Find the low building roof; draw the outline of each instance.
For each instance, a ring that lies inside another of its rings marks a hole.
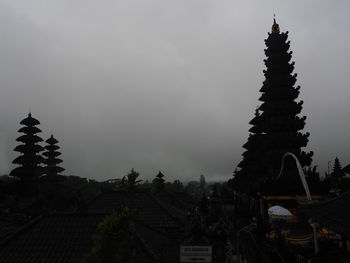
[[[31,222],[12,236],[2,241],[0,247],[0,262],[6,263],[21,262],[64,262],[71,263],[80,262],[84,255],[91,249],[92,243],[91,235],[96,231],[97,224],[103,219],[103,215],[54,214],[43,216]]]
[[[70,263],[79,263],[91,249],[93,244],[92,239],[93,234],[96,233],[98,224],[103,220],[105,214],[84,214],[75,213],[71,214],[53,214],[42,216],[34,220],[13,235],[3,240],[0,244],[0,262],[5,263],[27,263],[48,262],[57,263],[61,262]],[[169,240],[165,237],[137,223],[136,224],[135,247],[139,262],[145,263],[158,262],[162,254],[159,248],[162,246],[159,242],[163,242],[169,246]],[[151,236],[156,239],[158,243],[149,243],[147,239]]]
[[[140,263],[159,262],[178,262],[179,254],[179,246],[181,239],[181,229],[182,223],[160,202],[150,193],[146,192],[139,192],[135,193],[134,199],[130,202],[124,192],[113,191],[108,193],[103,193],[96,198],[81,211],[78,213],[54,213],[42,216],[32,221],[13,234],[9,236],[0,242],[0,262],[6,263],[35,262],[52,262],[79,263],[86,253],[90,252],[93,244],[92,239],[93,234],[96,233],[98,224],[103,220],[106,215],[114,211],[118,211],[123,205],[129,205],[130,208],[136,208],[135,225],[135,245]]]
[[[84,211],[88,213],[103,213],[107,214],[117,210],[126,205],[133,209],[136,209],[136,220],[137,220],[154,229],[166,233],[173,233],[175,234],[179,232],[179,227],[183,224],[179,220],[177,216],[172,214],[172,210],[167,208],[150,193],[146,191],[139,191],[135,193],[133,199],[129,199],[126,193],[122,191],[113,191],[109,192],[103,193],[93,200],[85,207]]]
[[[184,192],[169,192],[164,190],[155,194],[156,198],[165,203],[172,206],[177,208],[183,210],[183,212],[191,212],[196,208],[198,204],[197,203],[188,193]]]
[[[301,206],[299,210],[301,214],[309,218],[312,218],[313,221],[317,222],[331,230],[339,234],[344,235],[350,237],[350,191],[348,191],[343,194],[337,197],[327,201],[323,201],[313,204],[305,204]]]

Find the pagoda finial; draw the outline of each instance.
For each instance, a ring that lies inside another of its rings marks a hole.
[[[279,34],[280,33],[280,29],[278,24],[276,23],[275,14],[274,15],[274,22],[272,26],[272,33],[276,33]]]
[[[29,111],[28,116],[31,117],[31,104],[29,107]]]

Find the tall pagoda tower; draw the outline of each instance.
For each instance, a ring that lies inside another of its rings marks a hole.
[[[56,144],[58,144],[58,140],[56,140],[51,134],[50,138],[45,141],[48,144],[44,147],[46,150],[43,154],[46,158],[44,162],[45,164],[44,174],[48,180],[53,181],[60,181],[63,177],[59,174],[65,170],[65,169],[57,165],[63,162],[60,158],[56,158],[62,154],[58,151],[60,147]]]
[[[264,41],[267,47],[264,51],[267,58],[264,61],[267,69],[263,71],[265,78],[262,88],[260,89],[261,95],[259,99],[262,103],[257,110],[255,116],[251,121],[250,136],[247,143],[243,147],[247,150],[243,155],[243,161],[238,165],[241,169],[233,180],[235,184],[242,184],[247,188],[256,186],[257,188],[268,179],[277,176],[281,166],[282,156],[287,152],[291,152],[297,156],[303,167],[311,165],[313,152],[307,153],[301,150],[308,142],[309,133],[305,134],[300,132],[304,128],[306,117],[299,117],[302,107],[303,101],[295,102],[299,94],[300,86],[295,87],[297,74],[292,74],[294,69],[294,62],[290,62],[292,55],[292,51],[289,51],[291,41],[287,41],[288,35],[288,31],[281,34],[279,26],[274,19],[271,33],[268,33],[268,38]],[[287,161],[287,169],[293,170],[296,164]]]
[[[13,162],[14,164],[18,164],[19,166],[12,170],[10,174],[11,175],[19,178],[23,181],[33,181],[37,179],[41,176],[43,171],[41,165],[44,159],[40,154],[41,151],[43,151],[43,147],[38,143],[44,140],[37,135],[41,130],[35,126],[41,123],[36,119],[31,116],[30,112],[27,117],[19,123],[24,126],[17,131],[24,134],[16,139],[16,141],[23,143],[15,147],[14,151],[19,152],[21,155],[16,158]]]

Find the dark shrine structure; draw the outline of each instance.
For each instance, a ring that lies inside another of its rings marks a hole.
[[[16,141],[23,143],[18,145],[14,150],[22,154],[12,162],[20,166],[11,171],[10,175],[17,177],[24,181],[29,180],[35,180],[41,177],[43,170],[41,165],[45,159],[39,153],[44,150],[42,146],[37,143],[44,141],[37,134],[42,131],[36,126],[41,123],[36,119],[31,116],[30,112],[27,117],[19,123],[24,126],[17,131],[24,134],[17,138]]]
[[[156,178],[152,181],[155,185],[155,191],[158,192],[162,192],[160,191],[164,190],[164,184],[165,180],[164,179],[163,180],[164,176],[161,172],[160,170],[159,172],[156,176]]]
[[[303,168],[311,165],[313,152],[307,153],[301,149],[307,145],[309,133],[302,133],[305,124],[306,116],[300,117],[303,101],[297,102],[300,86],[295,87],[297,74],[293,74],[294,66],[294,62],[290,62],[292,57],[292,51],[289,51],[291,41],[287,41],[288,37],[288,31],[281,33],[279,26],[274,19],[271,33],[265,41],[267,47],[265,50],[266,59],[264,60],[266,67],[264,71],[265,80],[260,90],[261,96],[259,99],[262,103],[256,110],[254,118],[249,122],[252,126],[249,130],[250,134],[247,143],[242,146],[247,150],[243,153],[243,159],[237,167],[242,168],[236,173],[231,185],[240,191],[252,194],[273,191],[275,187],[268,187],[274,185],[273,180],[279,173],[283,155],[288,152],[293,153],[299,160]],[[287,157],[284,171],[280,181],[278,185],[285,184],[284,193],[288,192],[293,195],[298,187],[300,179],[296,175],[296,167],[295,162]]]
[[[239,259],[245,259],[249,262],[300,262],[314,260],[317,253],[318,245],[313,240],[315,233],[307,218],[298,218],[301,203],[311,196],[313,200],[323,198],[323,185],[316,170],[310,168],[313,152],[306,152],[302,149],[307,146],[309,133],[303,133],[306,117],[301,115],[303,101],[297,101],[300,91],[300,87],[296,86],[297,74],[293,74],[295,62],[291,62],[292,53],[288,39],[288,32],[280,32],[279,26],[274,19],[271,31],[265,41],[266,46],[265,53],[266,57],[264,61],[266,68],[264,72],[265,79],[260,90],[261,95],[259,99],[261,105],[256,109],[254,118],[249,122],[252,126],[249,130],[250,134],[247,141],[243,146],[245,150],[243,158],[229,183],[234,191],[234,225],[236,240],[236,251]],[[312,194],[308,194],[306,184]],[[298,170],[298,160],[301,166]],[[304,184],[301,178],[305,179]]]
[[[48,144],[44,147],[46,151],[42,154],[47,158],[44,160],[45,164],[44,174],[46,177],[46,179],[55,182],[60,181],[64,178],[59,174],[65,170],[65,169],[59,166],[58,165],[63,162],[62,160],[57,157],[61,155],[61,153],[57,150],[59,150],[58,141],[51,134],[50,138],[45,141]]]

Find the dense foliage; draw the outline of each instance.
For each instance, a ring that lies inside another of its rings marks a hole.
[[[124,207],[121,211],[112,213],[111,215],[107,215],[104,219],[98,226],[98,233],[93,236],[93,247],[91,251],[84,259],[81,263],[130,263],[137,262],[134,238],[134,224],[132,218],[133,213],[128,207]]]

